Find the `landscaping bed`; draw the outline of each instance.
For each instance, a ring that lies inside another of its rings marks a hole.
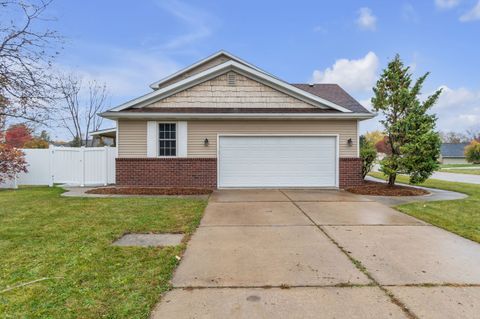
[[[103,188],[97,188],[90,190],[86,191],[87,194],[93,194],[116,195],[207,195],[212,193],[212,189],[196,188],[171,188],[149,187],[105,187]]]
[[[352,193],[363,195],[384,196],[420,196],[429,194],[429,192],[423,189],[406,186],[401,185],[389,186],[388,184],[384,183],[369,181],[365,181],[364,185],[351,187],[345,190]]]

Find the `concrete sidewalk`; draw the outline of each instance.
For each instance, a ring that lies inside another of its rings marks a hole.
[[[468,174],[462,174],[446,172],[434,172],[430,178],[448,181],[466,183],[476,184],[480,184],[480,175]]]
[[[341,191],[326,190],[224,190],[212,194],[200,227],[193,236],[172,281],[173,289],[164,295],[152,314],[152,318],[400,318],[432,318],[473,317],[480,312],[480,245],[430,225],[361,196]]]

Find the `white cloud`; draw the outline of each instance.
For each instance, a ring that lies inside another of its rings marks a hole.
[[[177,49],[194,43],[200,40],[211,36],[214,24],[216,24],[217,19],[207,12],[201,9],[177,0],[162,0],[155,3],[161,8],[167,11],[186,25],[188,31],[185,33],[175,37],[163,46],[166,49]]]
[[[313,28],[313,32],[324,34],[328,32],[327,31],[324,27],[320,26],[316,26]]]
[[[367,30],[374,31],[376,28],[376,24],[377,18],[373,14],[371,9],[367,7],[362,7],[358,12],[358,17],[356,21],[357,25],[363,30]]]
[[[478,99],[480,102],[480,95],[465,88],[452,89],[445,85],[438,87],[443,90],[438,101],[435,107],[439,109],[444,109],[452,107],[456,108],[462,105],[469,104],[474,102]]]
[[[460,0],[435,0],[435,4],[437,8],[442,9],[450,9],[457,6],[460,2]]]
[[[74,56],[68,57],[57,66],[62,72],[68,73],[73,72],[82,77],[85,81],[94,80],[107,83],[109,94],[112,98],[112,104],[116,104],[124,102],[128,99],[133,98],[150,91],[149,84],[150,84],[174,72],[181,67],[173,60],[161,54],[157,51],[153,52],[137,50],[131,50],[112,46],[82,43],[80,46],[93,56],[95,56],[95,60],[89,60],[88,56],[80,61],[73,62],[77,57]]]
[[[467,22],[476,20],[480,20],[480,0],[479,0],[475,6],[469,11],[460,17],[460,21],[463,22]]]
[[[432,111],[436,113],[438,117],[438,129],[445,131],[464,131],[468,129],[480,129],[480,89],[475,91],[467,88],[459,88],[453,89],[445,85],[443,85],[438,88],[442,88],[442,92],[436,105],[434,106]]]
[[[415,9],[412,4],[407,3],[402,6],[402,18],[406,21],[417,23],[420,20],[419,15]]]
[[[313,82],[318,83],[336,83],[343,87],[350,92],[361,92],[370,91],[377,78],[377,72],[379,64],[379,60],[377,56],[374,52],[369,52],[362,58],[355,60],[342,59],[336,60],[333,66],[328,68],[323,71],[319,70],[315,70],[313,73]]]

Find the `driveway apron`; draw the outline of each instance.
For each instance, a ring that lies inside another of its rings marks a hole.
[[[152,318],[396,318],[452,318],[480,312],[480,245],[425,223],[367,198],[336,190],[218,190],[212,195],[200,226],[192,237],[172,280],[173,289],[164,295],[152,313]]]

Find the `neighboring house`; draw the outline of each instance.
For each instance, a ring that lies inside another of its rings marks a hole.
[[[92,137],[92,142],[94,146],[98,146],[102,145],[107,146],[112,146],[112,147],[116,146],[116,128],[110,128],[106,129],[103,129],[91,132],[89,135]]]
[[[464,164],[468,163],[465,156],[464,151],[465,147],[470,143],[443,143],[441,146],[441,150],[440,163],[445,164]]]
[[[151,85],[152,92],[102,113],[103,117],[117,121],[117,137],[118,157],[116,161],[116,183],[122,186],[196,187],[218,188],[251,187],[341,187],[360,184],[362,180],[358,138],[359,121],[372,118],[372,114],[336,84],[290,84],[224,51],[221,51]]]

